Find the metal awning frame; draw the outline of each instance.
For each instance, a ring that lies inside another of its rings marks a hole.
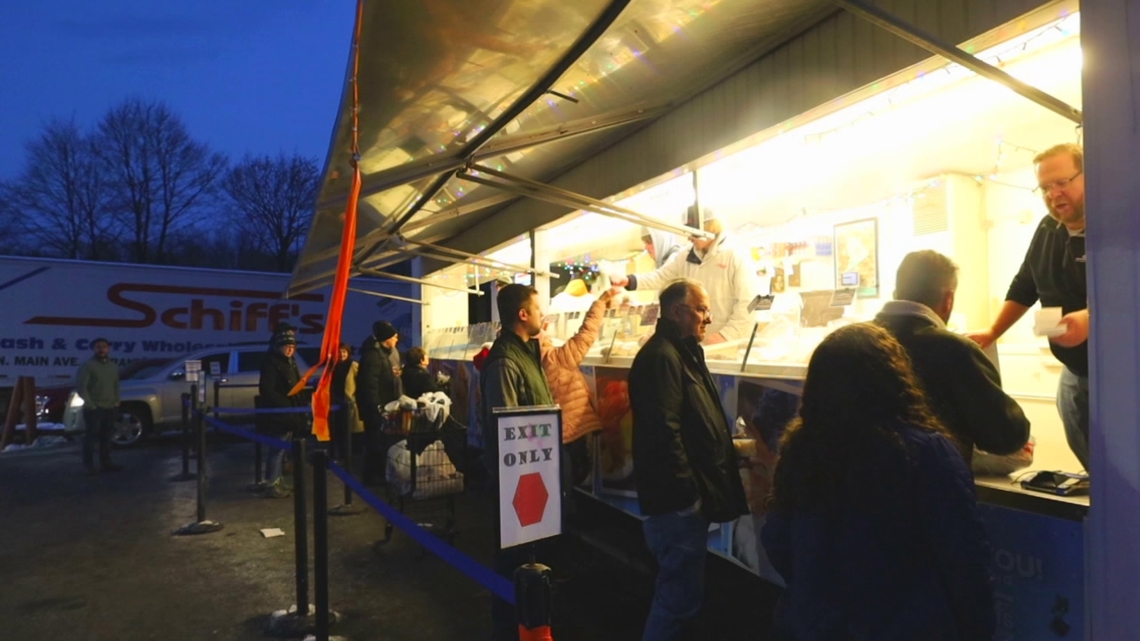
[[[380,271],[375,269],[359,269],[360,275],[363,275],[383,279],[394,280],[427,286],[437,287],[443,289],[468,293],[482,296],[483,292],[479,290],[473,289],[454,287],[431,282],[421,278],[412,277]]]
[[[353,287],[348,287],[348,291],[359,293],[361,294],[398,300],[426,306],[431,304],[428,302],[420,299],[416,299],[380,292],[376,292]]]
[[[484,166],[473,165],[455,174],[461,179],[547,202],[567,206],[573,209],[581,209],[606,216],[680,235],[683,237],[714,238],[715,234],[685,226],[668,224],[644,215],[632,210],[533,180],[507,174]],[[486,179],[480,174],[486,174],[498,180]]]
[[[851,13],[909,42],[960,65],[983,77],[1002,85],[1043,107],[1079,124],[1083,124],[1083,115],[1081,111],[1056,97],[1033,86],[1019,80],[1008,73],[949,43],[879,8],[868,4],[861,0],[831,0],[837,5]]]

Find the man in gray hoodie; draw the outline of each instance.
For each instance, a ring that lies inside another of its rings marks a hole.
[[[110,344],[107,339],[99,338],[92,342],[94,356],[81,366],[76,377],[76,392],[83,402],[83,417],[85,425],[83,444],[83,461],[88,475],[122,470],[121,466],[111,463],[111,438],[114,431],[115,414],[120,402],[120,386],[118,365],[109,358]],[[98,443],[100,467],[96,468],[93,461],[96,443]]]

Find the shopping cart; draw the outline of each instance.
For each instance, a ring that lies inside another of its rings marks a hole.
[[[413,410],[401,410],[384,415],[384,431],[392,442],[387,455],[386,484],[389,503],[414,520],[421,526],[432,531],[452,544],[457,532],[455,514],[455,496],[464,490],[464,477],[460,467],[465,459],[467,428],[450,417],[442,418],[423,408]],[[386,522],[384,536],[385,543],[391,539],[393,526]]]

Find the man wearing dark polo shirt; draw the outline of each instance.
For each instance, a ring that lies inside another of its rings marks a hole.
[[[984,348],[995,341],[1040,300],[1043,307],[1062,307],[1064,333],[1049,340],[1052,353],[1064,365],[1057,394],[1057,405],[1070,448],[1085,468],[1089,466],[1089,413],[1088,352],[1089,312],[1087,308],[1083,150],[1076,144],[1061,144],[1044,151],[1034,159],[1038,186],[1050,214],[1039,223],[1021,268],[1011,283],[1005,302],[997,318],[988,330],[973,333],[969,335]]]

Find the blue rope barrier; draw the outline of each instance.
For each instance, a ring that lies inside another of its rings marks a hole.
[[[512,582],[448,544],[376,496],[336,463],[330,461],[328,468],[369,505],[377,511],[395,527],[408,534],[420,545],[433,553],[465,575],[488,589],[496,596],[515,606],[515,594]]]
[[[280,414],[303,413],[312,413],[311,407],[306,406],[304,407],[266,408],[232,408],[224,407],[210,408],[210,411],[220,413],[236,415],[261,414]],[[335,411],[340,409],[340,405],[334,405],[330,409]]]
[[[218,429],[252,441],[258,442],[269,447],[286,450],[290,450],[292,447],[291,443],[283,440],[267,436],[245,429],[230,425],[221,421],[208,416],[203,416],[204,420]]]

